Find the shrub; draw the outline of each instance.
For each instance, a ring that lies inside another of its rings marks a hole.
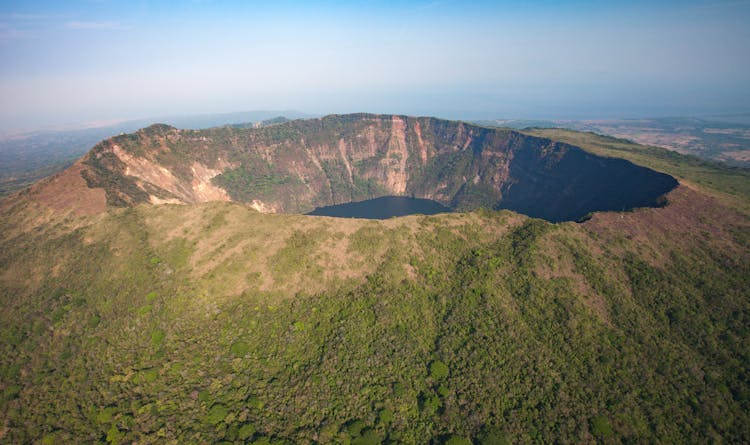
[[[101,319],[99,316],[95,315],[91,317],[88,322],[88,327],[93,328],[91,329],[98,327],[101,321]]]
[[[366,425],[365,425],[363,421],[359,420],[355,420],[347,424],[347,431],[352,437],[359,436],[361,432]]]
[[[97,414],[96,419],[98,423],[103,424],[109,423],[117,412],[116,408],[112,406],[109,406],[104,408]]]
[[[161,345],[163,342],[165,338],[165,332],[162,330],[156,330],[152,332],[151,337],[151,341],[152,345],[157,346]]]
[[[430,373],[431,377],[435,380],[441,380],[445,378],[449,374],[449,369],[447,365],[441,361],[435,360],[429,365]]]
[[[608,437],[612,435],[612,428],[608,418],[602,415],[600,415],[591,419],[591,433],[600,438],[604,438]]]
[[[21,390],[21,386],[17,385],[8,385],[3,392],[3,399],[7,401],[17,398]]]
[[[472,445],[472,441],[464,437],[456,435],[452,435],[443,443],[446,445]]]
[[[504,432],[500,429],[496,427],[485,427],[480,434],[477,439],[478,445],[510,445],[510,442],[507,438]]]
[[[443,404],[438,396],[434,394],[431,395],[423,394],[420,398],[419,403],[419,407],[421,411],[429,415],[435,414],[441,406]]]
[[[54,445],[58,443],[59,443],[59,441],[55,432],[54,432],[46,434],[41,440],[40,443],[42,445]]]
[[[244,440],[248,439],[254,435],[256,431],[256,430],[255,426],[249,423],[246,423],[241,426],[238,432],[238,435],[239,439]]]
[[[368,429],[362,432],[361,436],[355,438],[351,441],[351,445],[378,445],[382,443],[382,438],[378,435],[376,431],[371,429]]]
[[[450,394],[450,390],[444,385],[441,384],[437,390],[438,394],[442,397],[446,397]]]
[[[119,444],[124,438],[124,433],[119,430],[115,425],[112,425],[110,429],[108,430],[106,438],[107,442],[114,444]]]
[[[393,393],[395,397],[402,397],[407,394],[406,393],[406,389],[402,382],[397,382],[393,384]]]
[[[383,409],[379,412],[378,416],[379,422],[380,423],[384,425],[388,424],[392,421],[394,416],[392,411],[388,409]]]
[[[210,399],[210,395],[209,391],[205,390],[201,390],[198,394],[198,400],[205,403],[206,401],[207,403]]]
[[[232,344],[230,348],[231,353],[236,357],[244,357],[248,352],[250,348],[248,344],[241,341],[239,341]]]
[[[158,377],[158,370],[154,369],[146,369],[148,370],[143,370],[139,373],[141,382],[150,383],[156,381]]]
[[[229,412],[227,407],[222,404],[218,403],[213,405],[212,405],[206,417],[206,422],[213,425],[216,425],[223,421],[227,416]]]

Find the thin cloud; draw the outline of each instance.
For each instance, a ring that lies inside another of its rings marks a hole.
[[[68,13],[61,14],[39,13],[33,13],[14,12],[10,13],[0,13],[0,20],[8,20],[16,23],[28,25],[32,25],[38,22],[43,22],[55,20],[64,20],[74,18],[74,14]]]
[[[28,32],[19,30],[13,26],[9,24],[0,22],[0,42],[10,41],[27,37],[30,35]]]
[[[12,12],[8,13],[0,13],[0,41],[4,42],[22,39],[35,38],[39,36],[39,33],[56,26],[61,22],[73,18],[72,14],[25,13],[23,12]]]
[[[714,2],[702,4],[695,5],[692,9],[697,11],[706,10],[724,9],[726,8],[743,7],[750,6],[750,0],[727,0],[729,1],[718,2]]]
[[[448,4],[449,2],[445,0],[437,0],[429,2],[422,4],[420,4],[415,7],[414,8],[415,11],[423,11],[433,9]]]
[[[46,19],[52,18],[52,16],[45,14],[39,14],[17,13],[10,14],[10,18],[14,20],[25,21],[45,20]]]
[[[127,30],[132,28],[126,26],[119,22],[115,21],[71,21],[66,24],[67,29],[80,30]]]

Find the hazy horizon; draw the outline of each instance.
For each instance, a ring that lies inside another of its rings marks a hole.
[[[0,5],[0,131],[103,121],[142,119],[160,116],[223,113],[247,110],[295,110],[310,114],[364,112],[430,115],[449,118],[592,119],[745,113],[750,111],[750,26],[750,1],[616,2],[576,1],[497,2],[411,1],[394,5],[381,1],[271,2],[192,1],[179,6],[150,2],[125,3],[93,0],[64,2],[6,2]]]

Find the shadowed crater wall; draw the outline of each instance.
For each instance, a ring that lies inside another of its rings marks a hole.
[[[577,220],[594,211],[621,211],[639,207],[654,207],[664,203],[662,196],[677,186],[677,181],[669,175],[657,172],[622,159],[605,158],[590,154],[579,148],[569,146],[556,163],[537,155],[531,150],[518,152],[510,166],[510,176],[515,180],[506,186],[502,199],[495,208],[506,209],[555,222],[570,220]]]

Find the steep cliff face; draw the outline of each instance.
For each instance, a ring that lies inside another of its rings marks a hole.
[[[120,206],[141,203],[190,203],[219,200],[244,202],[263,212],[306,212],[318,207],[390,195],[406,195],[432,199],[453,209],[506,208],[555,221],[577,218],[595,210],[616,210],[657,204],[657,198],[678,185],[672,177],[621,160],[598,157],[572,146],[507,130],[483,128],[460,122],[414,117],[353,114],[287,122],[260,128],[224,127],[200,131],[180,130],[164,125],[154,125],[130,135],[121,135],[98,144],[85,158],[83,176],[91,187],[105,189],[109,205]]]

